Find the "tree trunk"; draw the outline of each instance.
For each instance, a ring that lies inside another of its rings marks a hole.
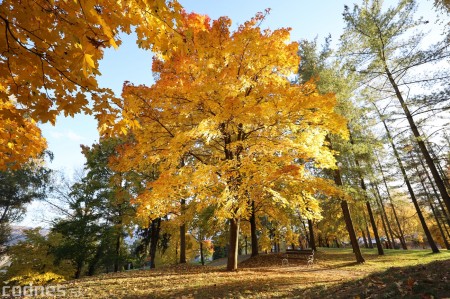
[[[161,220],[161,218],[157,218],[151,221],[151,230],[150,235],[151,233],[150,248],[150,257],[151,259],[150,264],[150,268],[155,268],[155,259],[156,255],[157,245],[159,239]]]
[[[185,225],[184,220],[183,218],[183,223],[180,227],[180,261],[179,259],[180,264],[186,263],[186,223]],[[181,211],[183,217],[184,215],[185,211],[185,203],[186,205],[185,199],[182,199],[181,202]]]
[[[430,149],[430,153],[432,156],[434,163],[435,161],[435,165],[436,165],[440,175],[443,179],[444,184],[448,190],[449,188],[450,190],[450,182],[448,177],[445,171],[443,170],[441,165],[440,164],[439,159],[435,153],[431,145],[429,144]],[[450,214],[450,211],[449,212]]]
[[[384,252],[381,246],[381,242],[380,242],[376,224],[373,215],[371,207],[367,197],[367,190],[362,174],[360,166],[358,159],[354,159],[356,165],[358,169],[358,173],[360,181],[360,186],[364,193],[364,197],[366,198],[366,207],[368,211],[370,220],[375,237],[376,243],[377,243],[378,253],[378,254],[383,256]],[[352,145],[354,144],[352,138],[351,134],[350,136],[350,141]]]
[[[380,241],[376,225],[371,208],[369,201],[366,201],[366,206],[369,216],[369,217],[372,227],[373,230],[376,243],[378,252],[378,255],[384,255],[384,251],[382,247],[381,241]]]
[[[82,271],[84,265],[84,261],[78,261],[77,264],[76,269],[75,278],[78,279],[81,277]]]
[[[388,127],[383,117],[376,106],[375,107],[378,113],[387,133],[387,136],[391,144],[395,156],[399,166],[408,190],[417,213],[421,224],[427,238],[428,243],[429,243],[433,253],[438,253],[439,251],[432,237],[424,218],[419,206],[413,190],[407,175],[399,154],[394,143]]]
[[[114,270],[114,272],[118,272],[120,267],[120,248],[122,240],[122,234],[120,230],[119,232],[116,240],[115,253]]]
[[[301,222],[303,226],[305,234],[304,234],[307,242],[308,248],[310,245],[309,236],[308,229],[307,229],[304,221],[302,219]],[[321,245],[321,236],[319,233],[318,239],[319,243],[319,247],[323,247]]]
[[[361,253],[357,240],[353,225],[351,218],[350,213],[348,206],[347,201],[343,200],[341,200],[341,207],[343,212],[344,218],[351,242],[351,243],[356,260],[357,263],[364,263],[365,261]]]
[[[425,193],[428,203],[429,204],[435,219],[444,242],[444,244],[447,250],[450,250],[450,246],[447,240],[441,225],[439,218],[437,214],[430,195],[421,174],[418,169],[417,164],[411,152],[410,151],[410,156],[414,165],[417,174],[422,187]]]
[[[315,243],[314,232],[313,227],[313,223],[311,219],[308,219],[309,236],[310,242],[310,246],[312,250],[317,251],[317,249]]]
[[[238,249],[239,237],[240,219],[237,219],[234,218],[230,219],[230,229],[229,248],[228,253],[227,270],[229,271],[233,271],[237,270],[238,258]]]
[[[253,202],[252,200],[251,207],[250,225],[251,231],[251,251],[252,249],[251,255],[252,257],[257,256],[259,252],[258,247],[257,231],[256,222],[256,216],[254,200]]]
[[[386,234],[389,248],[392,249],[396,248],[393,234],[384,206],[378,186],[375,184],[371,183],[372,187],[376,192],[375,197],[376,202],[381,214],[381,217],[384,230]]]
[[[341,207],[343,214],[344,219],[351,243],[356,260],[357,263],[364,263],[365,261],[361,253],[357,239],[349,210],[347,201],[341,199]],[[336,186],[343,186],[339,168],[333,170],[333,176]],[[327,135],[326,139],[329,143],[330,150],[332,146],[330,139]]]
[[[199,246],[200,244],[200,251],[201,263],[204,267],[205,262],[204,259],[203,246],[203,242],[200,238]]]
[[[368,249],[369,248],[368,243],[366,237],[366,236],[363,229],[361,229],[363,240],[365,247],[366,248]]]
[[[399,229],[400,239],[399,237],[403,250],[407,250],[406,240],[405,239],[404,234],[399,221],[390,193],[384,173],[383,169],[379,160],[378,155],[376,155],[379,170],[380,170],[382,176],[383,182],[385,186],[388,197],[393,214],[397,225],[398,231]]]
[[[442,198],[447,208],[447,211],[450,212],[450,197],[446,189],[444,182],[440,176],[435,164],[425,144],[424,140],[419,131],[412,116],[406,103],[393,76],[385,63],[385,71],[399,101],[402,107],[411,129],[414,135],[416,141],[421,151],[430,170],[434,180],[440,192]]]
[[[450,218],[448,213],[443,205],[442,201],[439,196],[432,179],[431,178],[422,160],[420,159],[418,159],[431,186],[434,194],[439,204],[439,206],[441,209],[443,215],[446,220],[448,226],[450,227]]]
[[[369,248],[371,249],[375,248],[373,246],[372,240],[372,237],[371,237],[369,228],[366,216],[364,210],[362,211],[363,213],[365,226],[367,234]]]

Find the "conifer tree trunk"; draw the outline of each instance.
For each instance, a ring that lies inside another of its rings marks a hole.
[[[366,248],[368,249],[369,248],[365,233],[364,234],[364,229],[361,229],[363,240],[365,247]]]
[[[379,190],[378,185],[371,182],[372,189],[373,188],[376,192],[375,197],[377,204],[377,205],[380,210],[384,229],[387,236],[389,233],[390,239],[388,237],[389,248],[393,249],[397,249],[398,248],[395,244],[395,242],[393,232],[388,218],[385,209],[381,194]]]
[[[308,219],[309,234],[310,244],[311,249],[315,251],[317,250],[315,243],[314,232],[313,227],[313,223],[311,219]]]
[[[373,230],[376,243],[378,252],[378,255],[384,255],[384,251],[379,237],[377,229],[376,224],[369,201],[366,201],[366,207],[368,211],[369,217]]]
[[[403,98],[398,86],[386,63],[385,57],[382,57],[386,74],[395,92],[396,96],[399,101],[407,119],[416,141],[425,160],[430,170],[434,180],[440,192],[442,198],[447,208],[447,211],[450,212],[450,197],[447,191],[443,180],[440,175],[436,166],[425,144],[424,140],[419,131],[412,116],[406,103]]]
[[[351,243],[353,251],[355,255],[356,261],[358,263],[364,263],[365,261],[361,253],[354,228],[349,209],[347,201],[341,199],[340,203],[343,214],[344,219]],[[336,185],[339,186],[343,186],[343,185],[339,168],[333,170],[333,177]],[[329,137],[326,137],[326,141],[329,142],[330,149],[332,149],[332,145]]]
[[[436,165],[440,175],[443,180],[444,184],[447,189],[450,189],[450,181],[445,171],[443,170],[441,165],[440,164],[439,159],[435,153],[431,145],[429,145],[431,156],[432,154],[433,161],[435,162],[435,166]],[[450,214],[450,211],[449,212]]]
[[[447,250],[450,250],[450,246],[443,231],[440,220],[437,214],[433,203],[430,195],[421,174],[418,169],[417,164],[411,152],[410,151],[410,156],[415,169],[422,187],[425,193],[427,200],[428,203],[432,211],[432,213],[435,219],[444,242],[444,244]]]
[[[227,270],[229,271],[233,271],[237,270],[238,258],[238,249],[239,237],[240,219],[237,219],[234,218],[230,219],[230,231],[229,246],[228,251]]]
[[[419,218],[421,224],[433,253],[438,253],[439,251],[429,230],[422,213],[419,206],[415,195],[404,167],[399,154],[394,143],[388,127],[383,117],[376,106],[375,107],[384,126],[389,140],[400,169],[409,192],[413,203]]]
[[[371,207],[369,201],[367,197],[367,190],[361,171],[361,166],[358,159],[354,158],[358,173],[360,182],[360,186],[364,193],[364,197],[366,200],[366,207],[368,211],[370,220],[374,234],[377,246],[378,252],[379,255],[383,255],[384,253],[379,237],[377,228],[373,215]],[[354,144],[351,134],[350,135],[350,141],[353,146]]]
[[[259,254],[258,245],[257,231],[256,224],[256,216],[255,205],[254,201],[252,201],[251,206],[250,226],[251,230],[251,256],[253,257],[258,255]]]
[[[386,190],[390,204],[397,226],[398,230],[399,230],[400,238],[399,237],[402,247],[402,249],[407,250],[406,240],[405,239],[404,234],[399,221],[390,193],[389,188],[387,184],[386,177],[385,177],[383,169],[379,160],[378,155],[376,155],[379,170],[382,176],[383,182],[386,189]]]
[[[418,159],[431,186],[434,194],[439,204],[439,206],[443,215],[446,220],[448,226],[450,226],[450,219],[449,215],[444,207],[441,199],[439,196],[432,179],[431,178],[422,160],[420,159]]]
[[[371,237],[369,228],[366,216],[364,210],[362,211],[363,213],[365,226],[367,234],[369,248],[371,249],[375,248],[373,246],[372,240],[372,237]]]

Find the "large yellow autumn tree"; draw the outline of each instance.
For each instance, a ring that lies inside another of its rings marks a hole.
[[[336,191],[328,181],[314,177],[311,169],[333,167],[335,160],[325,141],[325,136],[329,133],[345,135],[345,120],[334,111],[336,101],[333,95],[320,95],[311,82],[300,86],[291,82],[290,77],[297,72],[299,61],[297,54],[298,44],[289,42],[289,29],[261,30],[259,25],[265,17],[261,14],[242,25],[233,33],[230,29],[231,21],[225,17],[212,21],[206,16],[183,13],[179,30],[186,33],[185,45],[168,57],[154,59],[153,72],[158,75],[154,86],[134,86],[126,82],[123,91],[123,103],[118,103],[120,111],[111,127],[129,132],[133,142],[123,148],[120,166],[123,170],[138,169],[151,165],[158,165],[159,179],[147,184],[146,190],[135,199],[140,208],[139,213],[144,217],[160,217],[174,210],[182,198],[196,202],[200,205],[216,207],[216,217],[228,219],[230,225],[228,270],[234,270],[237,266],[237,249],[240,220],[248,218],[251,201],[270,200],[274,206],[318,209],[313,196],[320,192],[331,194]]]
[[[41,153],[42,137],[35,126],[30,130],[31,123],[42,122],[54,122],[60,113],[71,116],[82,111],[89,114],[94,113],[100,122],[109,121],[104,117],[110,108],[106,99],[114,97],[111,90],[99,88],[96,78],[99,74],[98,63],[103,57],[103,48],[120,46],[119,32],[130,33],[133,25],[138,37],[137,43],[140,47],[167,55],[171,53],[172,43],[179,43],[184,37],[176,31],[178,14],[182,7],[174,0],[168,1],[158,0],[2,0],[0,4],[0,121],[6,123],[0,134],[0,147],[2,156],[8,155],[8,159],[18,162],[25,156],[33,157]],[[20,156],[11,156],[11,150],[18,151],[19,147],[12,148],[13,144],[29,144],[33,139],[39,142],[33,146],[27,146],[27,150]],[[8,128],[16,125],[13,140],[7,135]],[[22,133],[24,126],[28,126],[27,134]],[[5,147],[9,147],[8,152],[2,151]],[[88,105],[90,97],[93,105]],[[9,99],[14,96],[14,102]],[[5,167],[3,162],[0,167]]]

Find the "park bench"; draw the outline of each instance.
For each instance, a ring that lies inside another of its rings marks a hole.
[[[310,249],[303,250],[287,249],[283,256],[282,262],[282,266],[288,265],[289,264],[288,260],[291,259],[305,259],[306,256],[307,265],[312,265],[314,262],[314,250]]]

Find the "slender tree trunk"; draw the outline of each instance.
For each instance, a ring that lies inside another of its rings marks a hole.
[[[439,206],[441,209],[443,215],[446,220],[448,226],[450,227],[450,218],[442,202],[433,182],[433,181],[430,176],[427,169],[426,169],[424,164],[422,160],[420,159],[418,159],[431,186],[434,194],[439,204]]]
[[[77,262],[76,272],[75,274],[75,278],[78,279],[81,277],[82,271],[84,265],[84,261],[81,261]]]
[[[363,212],[364,221],[367,234],[369,248],[371,249],[375,248],[373,246],[372,239],[369,228],[365,212],[364,213],[364,209],[362,212]]]
[[[230,229],[229,248],[228,253],[227,270],[229,271],[233,271],[237,270],[238,258],[238,251],[239,235],[240,223],[240,219],[237,219],[233,218],[231,219],[230,220]]]
[[[150,268],[155,268],[155,259],[156,255],[157,245],[159,238],[160,232],[161,218],[157,218],[151,221],[151,229],[150,254],[151,261],[150,262]]]
[[[393,249],[393,247],[389,233],[384,216],[383,217],[383,212],[382,212],[377,199],[375,199],[378,207],[379,207],[380,211],[381,220],[383,228],[384,233],[385,231],[387,245],[386,248],[387,249]]]
[[[399,166],[408,190],[417,213],[421,224],[427,238],[427,240],[434,254],[439,252],[439,251],[429,230],[422,213],[419,206],[415,195],[404,167],[399,154],[394,143],[391,135],[389,130],[383,117],[376,106],[375,107],[378,113],[387,133],[387,136],[391,144],[395,156]]]
[[[180,264],[186,263],[186,225],[184,222],[184,218],[181,226],[180,227],[180,261],[179,259]],[[185,199],[181,199],[180,203],[181,205],[181,213],[183,218],[185,211],[185,206],[186,202]]]
[[[450,182],[448,177],[445,171],[443,170],[441,165],[440,164],[438,156],[434,153],[433,147],[429,144],[430,150],[430,152],[436,165],[440,175],[443,178],[444,184],[448,190],[449,188],[450,190]],[[450,214],[450,211],[449,212]]]
[[[114,268],[114,272],[118,272],[120,267],[120,248],[122,241],[122,233],[123,232],[119,231],[116,241],[115,250],[115,255]]]
[[[354,160],[358,170],[358,174],[359,176],[361,189],[363,190],[365,199],[366,199],[366,206],[369,216],[369,217],[372,227],[377,245],[379,255],[383,255],[384,253],[383,248],[380,246],[381,244],[379,237],[377,228],[373,215],[371,207],[369,201],[367,197],[367,190],[362,174],[359,161],[355,158]],[[350,136],[350,141],[352,145],[354,144],[351,135]]]
[[[368,249],[369,248],[365,233],[364,234],[364,229],[361,229],[363,240],[365,247],[366,248]]]
[[[205,263],[203,249],[203,242],[201,238],[199,243],[200,247],[200,251],[201,263],[204,267]]]
[[[312,250],[316,251],[317,249],[315,243],[314,232],[313,227],[313,223],[311,219],[308,219],[309,236],[310,242],[310,246]]]
[[[356,260],[357,263],[364,263],[365,261],[361,253],[356,236],[351,218],[349,209],[347,201],[343,200],[341,200],[341,207],[343,212],[344,218],[351,242],[351,243]]]
[[[447,211],[450,212],[450,197],[446,189],[444,182],[439,174],[438,170],[425,144],[424,140],[419,131],[412,116],[406,103],[404,100],[399,88],[384,59],[383,59],[385,64],[384,66],[386,74],[395,92],[396,96],[400,103],[402,107],[411,129],[414,135],[416,141],[421,151],[430,170],[434,180],[440,192],[442,198],[447,208]]]
[[[441,225],[439,218],[437,214],[430,195],[421,174],[418,169],[417,164],[411,152],[410,151],[410,156],[414,165],[417,174],[422,187],[424,191],[429,205],[432,211],[433,215],[435,219],[444,242],[444,244],[447,250],[450,250],[450,246],[447,240]]]
[[[335,238],[335,243],[337,248],[340,248],[339,242],[337,238]]]
[[[341,199],[341,207],[343,214],[344,219],[351,243],[356,260],[357,263],[364,263],[365,261],[361,253],[354,228],[349,209],[347,201]],[[333,170],[333,177],[336,185],[343,186],[343,185],[339,168]],[[327,136],[325,141],[328,141],[330,149],[332,149],[331,141]]]
[[[245,255],[249,254],[248,253],[248,249],[247,251],[248,247],[248,238],[246,234],[245,237]]]
[[[388,197],[390,204],[397,226],[398,230],[399,230],[400,238],[399,237],[403,250],[407,250],[406,240],[405,239],[403,231],[400,224],[396,210],[394,206],[392,198],[390,194],[389,188],[385,177],[383,169],[379,160],[378,155],[376,155],[379,170],[382,176],[383,182],[385,186]]]
[[[373,185],[378,196],[379,204],[378,206],[380,207],[385,220],[386,220],[386,225],[389,232],[389,236],[391,237],[392,248],[395,249],[399,249],[399,248],[395,243],[394,234],[392,230],[391,224],[387,215],[386,210],[384,207],[384,204],[383,199],[381,196],[380,189],[379,189],[377,184],[372,184],[372,187]]]
[[[373,230],[376,243],[378,252],[378,255],[384,255],[384,251],[379,237],[376,225],[371,208],[369,201],[366,201],[366,206],[369,216],[369,217]]]
[[[253,257],[257,256],[259,254],[258,245],[257,231],[256,222],[256,216],[255,205],[254,201],[252,201],[251,206],[250,226],[251,230],[251,251],[252,249],[251,256]]]
[[[383,227],[387,237],[388,245],[390,249],[394,249],[396,247],[395,244],[394,238],[390,224],[384,206],[378,187],[376,184],[371,183],[372,188],[376,191],[375,198],[376,202],[381,214],[381,216]]]
[[[304,233],[307,242],[308,248],[310,245],[309,234],[304,221],[300,219],[301,221],[301,223],[304,229],[305,235]],[[319,234],[318,238],[319,243],[319,247],[321,247],[321,237]]]

